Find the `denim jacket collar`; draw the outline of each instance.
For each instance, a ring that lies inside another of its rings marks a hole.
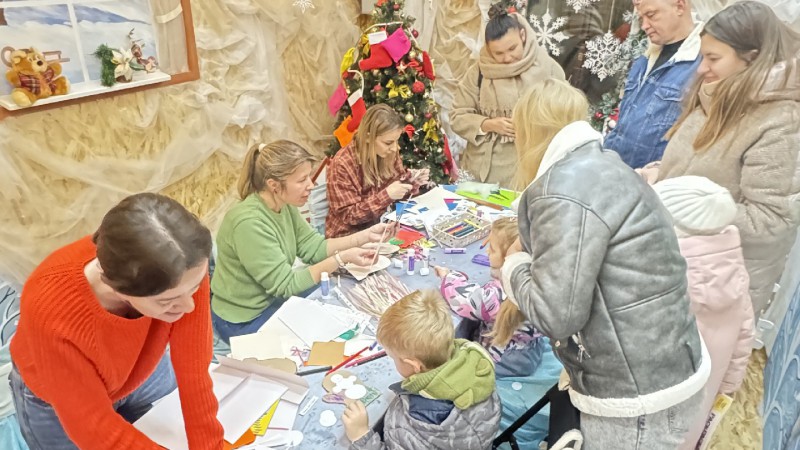
[[[669,61],[680,62],[694,61],[699,54],[701,43],[701,33],[704,26],[704,22],[696,22],[695,27],[683,43],[675,54]],[[662,47],[657,45],[651,44],[648,48],[644,55],[648,58],[648,63],[646,76],[649,74],[659,55]]]

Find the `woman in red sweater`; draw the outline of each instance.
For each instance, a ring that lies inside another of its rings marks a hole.
[[[31,449],[157,449],[161,448],[131,425],[149,409],[152,403],[178,386],[189,445],[193,449],[221,449],[223,444],[223,430],[216,417],[218,407],[208,370],[212,352],[207,266],[211,248],[211,235],[198,219],[174,200],[155,194],[138,194],[126,198],[106,214],[97,232],[53,252],[31,274],[22,291],[20,323],[10,347],[14,367],[10,379],[22,434]]]

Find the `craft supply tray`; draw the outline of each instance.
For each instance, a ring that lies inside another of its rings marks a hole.
[[[445,217],[435,222],[432,228],[432,237],[444,247],[465,247],[472,243],[485,238],[489,233],[491,229],[491,222],[468,212],[464,212],[456,215]],[[461,236],[457,236],[446,231],[463,223],[467,223],[473,226],[473,230]]]

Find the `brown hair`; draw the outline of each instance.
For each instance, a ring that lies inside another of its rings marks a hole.
[[[260,192],[265,190],[267,186],[267,180],[271,179],[280,182],[281,186],[285,186],[285,180],[302,164],[308,162],[313,164],[318,161],[317,157],[304,147],[294,142],[287,140],[280,140],[267,144],[259,144],[251,148],[245,158],[244,165],[238,183],[238,193],[242,200],[254,192]]]
[[[369,187],[376,186],[391,178],[395,175],[395,159],[400,156],[395,154],[388,158],[379,158],[375,152],[375,142],[381,135],[404,128],[404,121],[396,111],[386,104],[377,104],[368,109],[359,126],[354,138],[356,156],[363,171],[364,177],[364,186]]]
[[[493,41],[501,39],[511,30],[521,30],[522,26],[514,15],[511,15],[506,8],[499,3],[495,3],[490,8],[488,12],[489,20],[486,26],[485,33],[485,43],[487,44]]]
[[[744,1],[730,5],[715,15],[705,24],[702,35],[707,34],[733,48],[741,59],[748,62],[748,66],[742,71],[732,75],[721,81],[716,88],[707,114],[708,118],[693,142],[695,151],[703,152],[724,135],[738,126],[747,112],[756,107],[763,86],[772,69],[779,63],[792,59],[800,41],[800,36],[785,24],[781,22],[769,6],[755,1]],[[672,137],[690,114],[700,106],[700,92],[703,82],[702,77],[697,77],[687,98],[681,115],[666,135],[667,140]],[[790,71],[786,71],[786,76],[771,88],[780,90],[788,87]]]
[[[93,235],[98,261],[103,272],[103,280],[117,292],[127,295],[141,297],[156,295],[178,285],[186,271],[204,263],[210,256],[212,245],[211,234],[195,215],[188,211],[178,202],[165,196],[151,193],[140,193],[125,198],[105,215],[98,229]]]
[[[507,345],[516,330],[526,319],[517,306],[511,301],[502,302],[494,323],[492,330],[486,335],[492,339],[492,344],[499,347],[503,347]],[[497,243],[499,247],[497,250],[505,254],[519,236],[518,222],[516,218],[500,218],[493,222],[490,237],[492,246]]]
[[[377,331],[377,339],[381,345],[406,358],[415,358],[422,362],[427,370],[431,370],[445,363],[450,358],[454,340],[454,330],[450,310],[446,302],[436,290],[414,291],[389,307],[384,313],[380,319]]]

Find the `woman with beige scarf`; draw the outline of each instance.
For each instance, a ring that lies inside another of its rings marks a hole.
[[[481,49],[479,63],[469,71],[459,86],[451,114],[451,125],[454,131],[467,140],[468,144],[460,160],[461,167],[473,175],[478,182],[498,183],[503,187],[513,187],[512,180],[516,171],[516,153],[514,145],[514,127],[511,121],[511,115],[516,103],[528,86],[537,81],[552,78],[564,80],[564,71],[537,42],[535,33],[522,15],[509,13],[497,4],[489,12],[490,20],[486,27],[485,39],[486,45]]]

